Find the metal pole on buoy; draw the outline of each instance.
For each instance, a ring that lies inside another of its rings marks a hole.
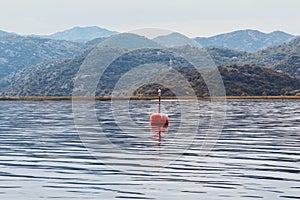
[[[167,128],[168,126],[168,116],[165,114],[161,114],[161,91],[162,90],[158,89],[158,113],[155,113],[151,115],[150,120],[150,125],[156,127],[160,127]]]
[[[158,89],[158,101],[159,99],[158,108],[158,113],[160,113],[160,109],[161,95],[161,91],[162,90]]]

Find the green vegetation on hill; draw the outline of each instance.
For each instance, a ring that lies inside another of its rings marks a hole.
[[[223,80],[226,90],[226,94],[229,96],[238,96],[242,95],[255,96],[276,96],[285,95],[287,92],[295,90],[300,88],[300,80],[285,74],[273,71],[273,70],[262,67],[245,65],[246,66],[238,66],[218,67]]]
[[[63,58],[72,58],[81,53],[84,49],[84,45],[80,43],[71,42],[46,39],[39,38],[35,37],[28,37],[13,35],[0,37],[0,79],[13,72],[15,72],[26,67],[37,64],[41,62]]]
[[[88,52],[83,54],[72,59],[61,59],[44,62],[39,64],[28,67],[12,74],[6,77],[0,81],[0,85],[2,96],[18,96],[22,97],[31,96],[69,96],[72,94],[74,77],[75,78],[78,71]]]
[[[205,82],[200,73],[191,64],[181,57],[175,56],[174,52],[174,48],[169,49],[141,49],[128,52],[124,49],[98,46],[93,49],[97,51],[94,58],[89,57],[89,62],[99,59],[99,55],[105,55],[105,51],[118,51],[123,54],[109,66],[100,78],[96,92],[96,96],[110,96],[119,80],[128,72],[137,67],[147,64],[158,64],[165,69],[159,76],[146,81],[144,86],[137,88],[133,95],[142,96],[151,96],[157,94],[157,85],[156,80],[164,80],[163,89],[164,94],[172,97],[174,91],[178,92],[182,95],[190,96],[194,91],[198,97],[205,97],[210,95]],[[73,59],[59,59],[54,61],[50,61],[28,67],[5,78],[0,81],[1,95],[4,96],[72,96],[73,84],[78,71],[81,65],[85,60],[90,51],[87,51]],[[286,74],[274,71],[273,70],[257,66],[249,65],[239,66],[234,65],[225,67],[218,67],[226,89],[226,94],[230,96],[251,95],[249,96],[272,95],[283,95],[295,90],[300,89],[300,81]],[[211,71],[201,71],[202,75],[205,73],[206,80],[213,79],[215,74]],[[151,68],[144,71],[144,75],[151,74]],[[132,74],[138,81],[143,76]],[[234,52],[229,56],[240,56]],[[187,86],[186,81],[193,89],[193,91]],[[180,49],[177,49],[177,55],[180,55]],[[172,60],[172,68],[170,68],[170,60]],[[194,51],[191,47],[190,52]]]
[[[217,67],[220,73],[224,84],[227,96],[273,96],[279,96],[284,95],[292,91],[296,90],[300,88],[300,80],[297,79],[285,74],[273,71],[273,70],[261,67],[245,65],[246,66],[237,66]],[[191,68],[183,68],[178,69],[182,74],[189,82],[198,97],[206,97],[210,96],[209,91],[203,78],[195,69]],[[136,90],[135,94],[139,96],[155,96],[157,93],[157,84],[146,84],[140,88]],[[161,87],[164,95],[174,95],[171,91],[173,90],[174,82],[171,81],[166,84],[167,86]],[[213,79],[214,73],[206,72],[208,79]]]
[[[292,76],[300,78],[300,53],[299,55],[287,56],[285,59],[273,66],[273,69],[276,70],[283,72],[284,72],[291,75]]]
[[[217,66],[222,66],[237,65],[241,66],[246,65],[255,65],[269,68],[273,68],[276,70],[280,70],[293,76],[298,76],[297,71],[299,68],[297,64],[297,57],[300,56],[300,38],[295,38],[289,42],[275,47],[270,47],[263,50],[251,53],[224,48],[197,48],[188,46],[184,46],[171,48],[171,50],[181,55],[185,55],[191,58],[191,60],[195,60],[195,63],[199,62],[199,65],[204,65],[202,70],[210,70]],[[203,54],[207,54],[214,60],[214,65],[212,66],[208,63],[206,63],[198,57]]]
[[[270,47],[260,51],[255,52],[250,54],[246,54],[245,56],[240,58],[237,63],[238,64],[252,64],[260,66],[269,67],[271,67],[284,60],[289,56],[298,55],[300,54],[300,38],[295,38],[289,42],[275,47]]]

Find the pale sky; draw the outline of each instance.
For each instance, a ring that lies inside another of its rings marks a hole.
[[[129,31],[141,28],[161,28],[179,32],[191,37],[202,36],[208,36],[243,29],[256,29],[265,32],[280,30],[296,35],[300,35],[300,0],[0,0],[0,30],[22,34],[49,34],[54,32],[61,31],[76,26],[90,26],[94,25],[121,32]]]

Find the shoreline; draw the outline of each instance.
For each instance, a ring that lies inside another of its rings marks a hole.
[[[122,100],[153,100],[157,100],[157,97],[134,97],[136,96],[130,97],[83,97],[61,96],[49,96],[47,97],[0,97],[0,101],[101,101]],[[300,100],[300,96],[228,96],[224,97],[208,97],[198,98],[198,100],[202,100],[206,101],[213,100],[225,100],[223,99],[230,100]],[[176,100],[179,98],[175,97],[163,97],[163,100]],[[178,97],[182,100],[195,100],[195,98],[191,97]]]

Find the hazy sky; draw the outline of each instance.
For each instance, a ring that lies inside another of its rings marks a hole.
[[[87,26],[94,25],[122,32],[140,28],[148,28],[150,27],[170,29],[187,35],[192,37],[197,36],[208,36],[240,29],[257,29],[266,32],[270,32],[276,30],[282,30],[293,34],[300,35],[300,0],[1,0],[0,15],[0,30],[15,32],[22,34],[47,34],[73,27],[74,26]]]

